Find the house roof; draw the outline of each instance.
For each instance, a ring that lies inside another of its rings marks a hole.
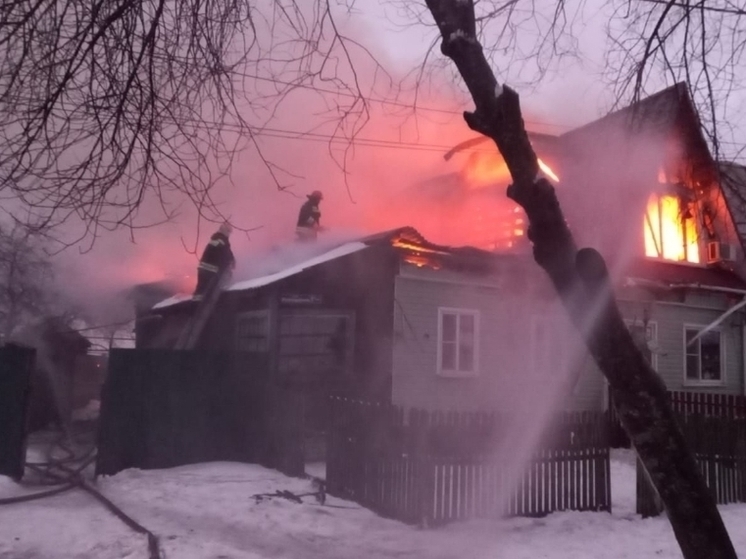
[[[299,273],[309,268],[359,251],[368,248],[368,245],[363,242],[349,242],[327,251],[320,255],[310,258],[299,263],[271,274],[242,281],[235,283],[226,289],[230,291],[238,291],[252,289],[267,285]]]
[[[12,341],[33,347],[38,347],[42,344],[51,344],[57,347],[64,348],[72,353],[85,353],[93,345],[87,338],[72,328],[60,317],[50,316],[28,325],[21,329],[11,337]]]
[[[746,291],[746,284],[736,273],[722,268],[691,265],[645,258],[636,259],[627,267],[625,275],[629,280],[645,280],[664,284],[668,287],[706,288],[711,287],[729,290],[737,290]]]
[[[687,151],[694,171],[711,179],[713,172],[713,160],[706,141],[703,135],[698,113],[690,95],[688,85],[684,82],[680,82],[596,120],[567,132],[559,137],[566,154],[581,146],[598,146],[598,137],[616,131],[622,131],[632,134],[649,134],[670,137],[677,133]]]
[[[562,141],[571,140],[593,133],[597,133],[601,130],[619,127],[637,133],[644,131],[666,132],[672,129],[678,119],[682,105],[691,104],[691,100],[686,83],[680,82],[616,111],[610,113],[603,117],[569,131],[559,136]]]
[[[740,240],[743,245],[746,240],[746,167],[735,163],[728,163],[722,162],[719,164],[720,174],[720,183],[724,198]]]
[[[475,271],[486,270],[496,258],[495,254],[471,247],[449,247],[429,242],[413,227],[402,227],[340,242],[294,243],[275,248],[250,262],[250,275],[230,285],[225,291],[245,291],[265,286],[300,273],[308,269],[375,246],[390,247],[399,252],[416,257],[433,259],[441,265],[446,264]],[[177,294],[154,305],[153,309],[161,309],[192,300],[192,295]]]

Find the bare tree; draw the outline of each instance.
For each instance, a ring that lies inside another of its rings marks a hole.
[[[220,213],[209,192],[217,179],[229,175],[236,150],[251,144],[262,157],[261,136],[272,135],[267,123],[296,88],[313,88],[327,98],[336,123],[334,136],[352,139],[368,119],[368,107],[352,61],[371,56],[339,28],[336,17],[352,8],[334,0],[234,0],[124,0],[81,2],[77,0],[20,0],[1,4],[0,15],[0,194],[6,199],[19,199],[34,210],[35,223],[45,226],[76,216],[84,221],[93,235],[99,227],[134,226],[136,213],[148,196],[159,201],[170,216],[170,194],[189,198],[204,216],[218,220]],[[280,188],[288,178],[276,162],[263,158],[264,165]]]
[[[53,274],[52,264],[44,250],[44,242],[41,237],[19,224],[11,226],[0,226],[0,336],[7,340],[18,327],[32,319],[40,317],[49,311],[52,305],[51,294]]]
[[[746,11],[730,1],[718,6],[701,1],[681,0],[644,0],[637,2],[626,0],[612,0],[613,12],[607,26],[610,46],[606,54],[607,75],[615,87],[617,103],[637,100],[647,92],[648,83],[659,88],[662,79],[669,83],[686,82],[702,117],[703,129],[717,157],[723,152],[732,158],[740,156],[742,148],[733,149],[732,140],[733,129],[729,124],[733,119],[728,117],[738,109],[732,94],[743,89],[743,73],[746,51]]]
[[[470,128],[493,139],[509,167],[514,183],[508,188],[508,196],[522,206],[529,219],[529,237],[532,241],[535,260],[548,274],[574,323],[583,336],[589,351],[610,384],[621,422],[665,505],[676,537],[686,559],[734,559],[736,554],[712,496],[707,488],[668,403],[665,386],[638,349],[617,308],[605,263],[600,254],[592,249],[577,249],[551,184],[540,175],[536,156],[528,139],[521,113],[518,94],[497,82],[478,40],[473,0],[426,0],[442,37],[441,52],[454,62],[474,101],[476,109],[463,115]]]

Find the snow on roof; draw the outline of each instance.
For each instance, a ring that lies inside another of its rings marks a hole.
[[[151,308],[157,309],[166,307],[192,299],[192,295],[180,293],[166,299],[156,304]]]
[[[271,274],[242,281],[236,283],[227,288],[227,290],[234,291],[252,289],[273,283],[280,280],[297,274],[309,268],[359,251],[368,247],[365,243],[359,242],[349,242],[316,256],[284,269]]]
[[[309,268],[359,251],[370,246],[360,241],[346,242],[347,243],[329,248],[325,248],[320,254],[316,253],[319,246],[291,245],[277,249],[270,253],[247,263],[256,272],[260,275],[239,281],[225,288],[226,291],[239,291],[258,288],[297,274]],[[192,299],[192,294],[177,294],[154,305],[153,310],[166,308]]]

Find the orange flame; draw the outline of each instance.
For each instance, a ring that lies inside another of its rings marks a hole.
[[[499,153],[485,152],[473,152],[469,158],[463,172],[464,177],[469,185],[476,188],[487,186],[494,184],[508,184],[511,180],[510,172],[504,159]],[[556,182],[560,181],[559,177],[547,163],[538,157],[538,164],[541,171],[551,179]]]
[[[696,223],[679,197],[671,195],[660,195],[653,192],[648,201],[644,227],[645,256],[677,261],[685,261],[698,264],[700,261]]]

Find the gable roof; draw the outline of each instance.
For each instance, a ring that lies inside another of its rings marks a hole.
[[[583,145],[598,145],[598,138],[613,132],[623,132],[636,135],[648,134],[656,136],[671,137],[678,133],[689,156],[689,160],[696,171],[707,174],[711,179],[716,172],[713,159],[703,133],[698,113],[690,94],[688,86],[685,82],[680,82],[591,122],[562,134],[560,138],[565,153],[571,152]]]
[[[681,82],[586,124],[564,133],[560,137],[563,141],[572,140],[613,128],[624,129],[633,133],[648,132],[669,132],[675,125],[680,113],[681,107],[686,104],[692,104],[686,84]]]
[[[719,163],[721,189],[730,215],[739,237],[742,247],[746,241],[746,167],[735,163],[725,162]]]

